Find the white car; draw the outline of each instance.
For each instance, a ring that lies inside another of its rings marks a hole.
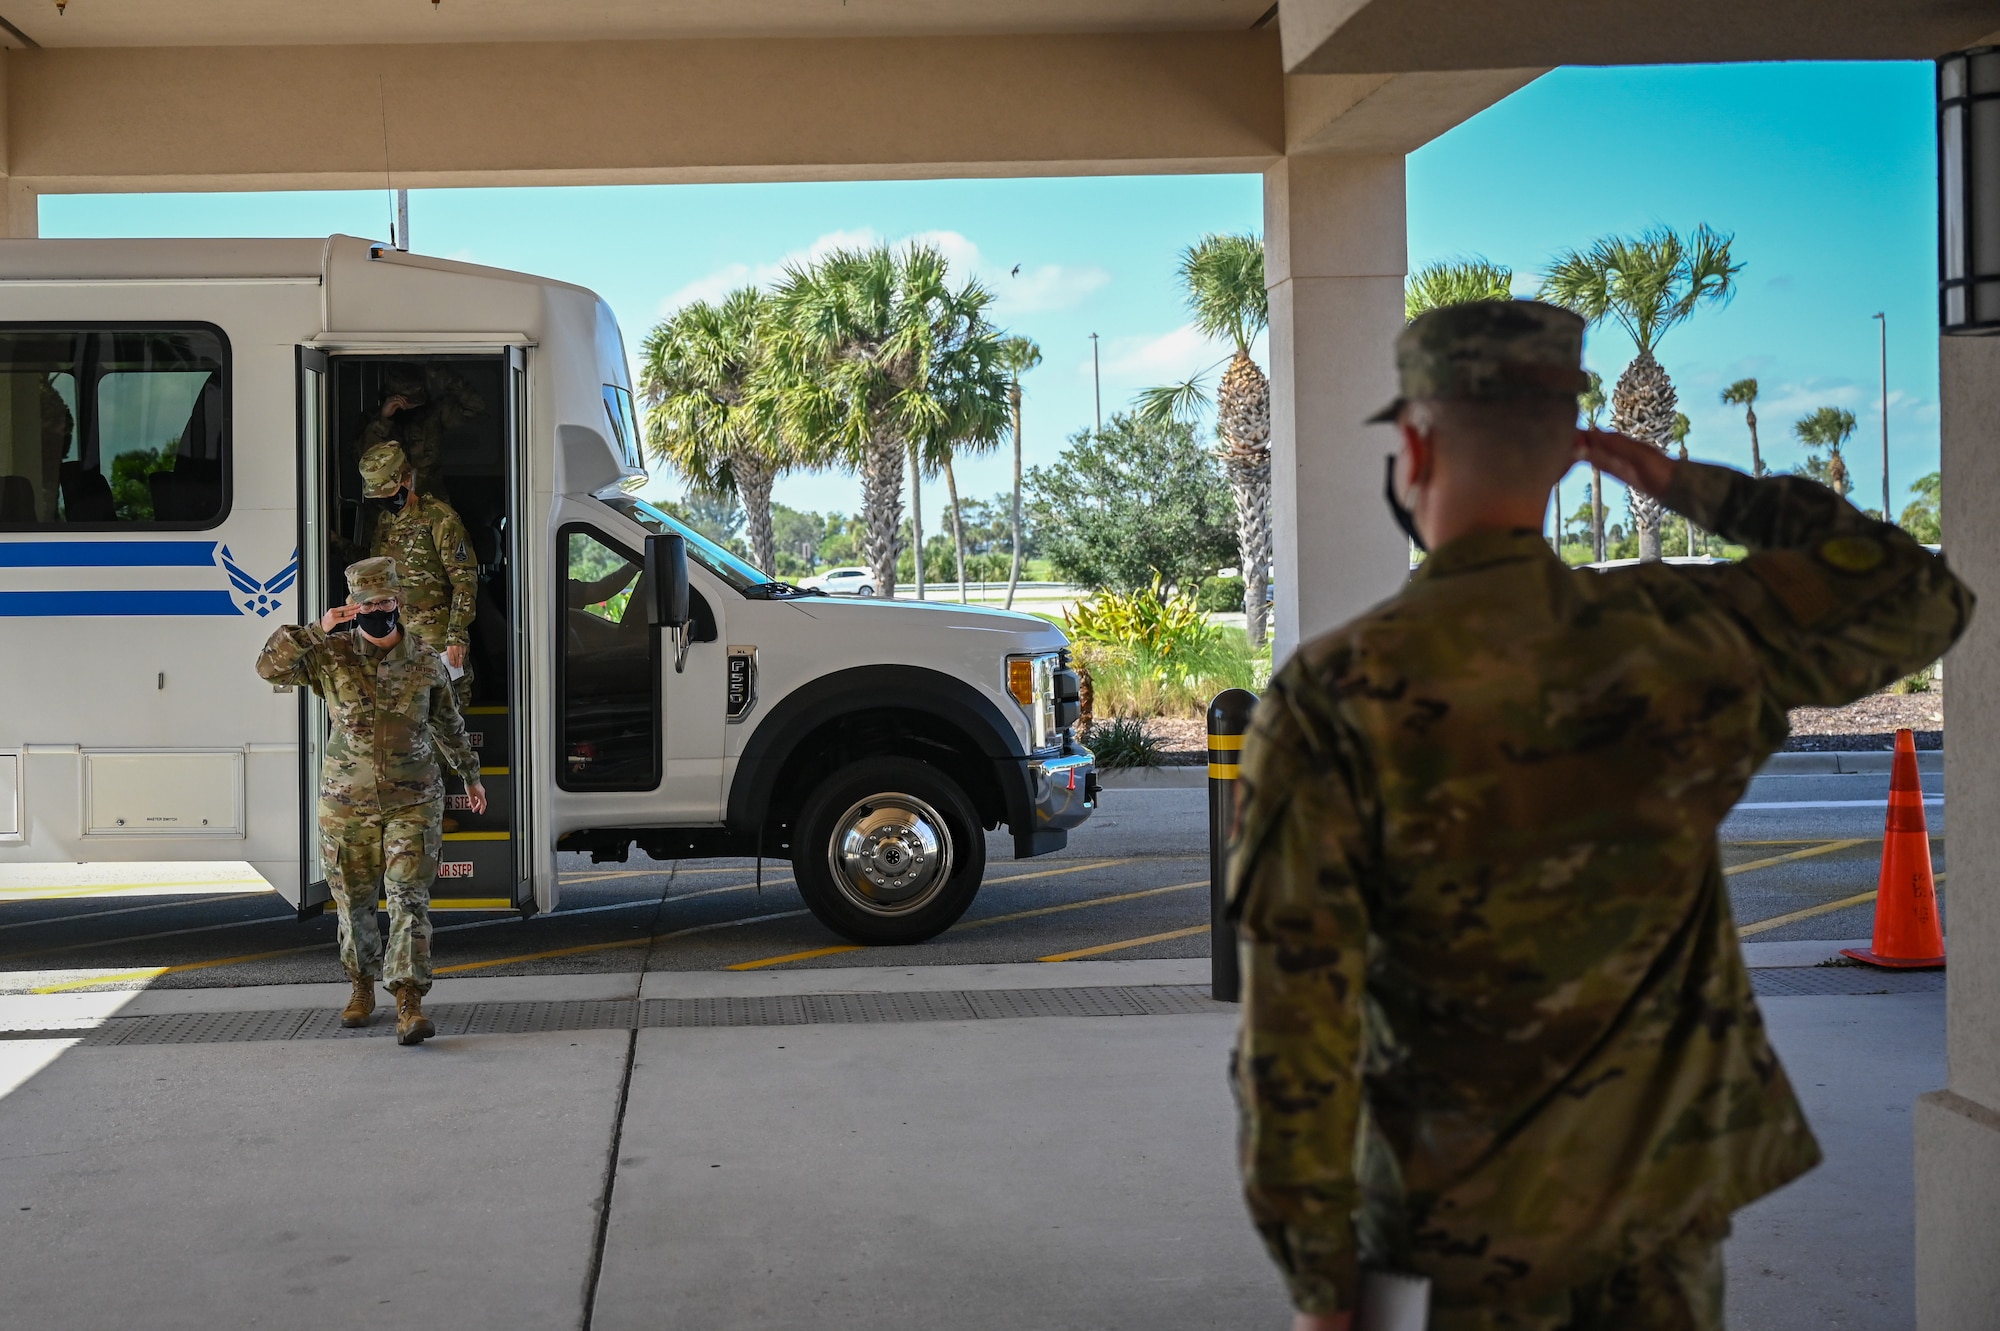
[[[874,577],[867,568],[850,566],[831,569],[824,573],[801,580],[796,585],[803,590],[818,590],[830,596],[874,597],[875,593]]]

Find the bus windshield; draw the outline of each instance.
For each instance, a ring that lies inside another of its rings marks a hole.
[[[602,499],[605,503],[650,531],[659,534],[679,534],[685,539],[689,556],[741,594],[752,599],[780,599],[821,594],[774,580],[703,535],[644,501],[629,495],[615,495]]]

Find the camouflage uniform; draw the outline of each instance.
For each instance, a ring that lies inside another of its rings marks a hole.
[[[391,366],[385,377],[390,394],[408,397],[413,405],[386,419],[377,415],[364,429],[360,444],[364,451],[376,444],[393,440],[400,442],[415,473],[416,492],[428,498],[448,499],[448,490],[441,472],[444,436],[451,430],[487,412],[485,400],[461,377],[442,367]]]
[[[472,556],[466,531],[456,511],[443,499],[412,497],[400,511],[380,513],[374,526],[369,555],[393,557],[401,574],[402,623],[429,647],[441,654],[450,646],[469,647],[469,632],[476,613],[477,566]],[[392,440],[371,446],[359,462],[365,498],[382,498],[395,494],[407,467],[405,452]],[[461,709],[469,705],[472,674],[469,656],[462,674],[452,685]]]
[[[1844,704],[1938,658],[1965,627],[1973,597],[1935,555],[1811,481],[1681,463],[1664,501],[1699,526],[1753,551],[1742,563],[1700,568],[1651,564],[1605,573],[1565,567],[1536,531],[1471,533],[1434,551],[1398,596],[1302,648],[1273,679],[1244,745],[1229,900],[1243,934],[1244,1011],[1232,1072],[1242,1114],[1241,1161],[1250,1213],[1303,1311],[1352,1309],[1361,1265],[1416,1271],[1434,1280],[1434,1329],[1721,1327],[1720,1240],[1735,1210],[1811,1168],[1821,1156],[1763,1028],[1725,893],[1716,830],[1764,759],[1784,742],[1789,707]]]
[[[385,979],[391,989],[407,983],[426,993],[431,984],[429,892],[438,868],[444,788],[438,757],[470,785],[478,780],[478,765],[440,658],[411,632],[386,651],[346,631],[329,634],[316,625],[279,627],[261,650],[256,669],[272,683],[308,686],[326,700],[333,724],[321,776],[318,815],[322,857],[338,913],[341,961],[351,976]],[[351,604],[396,594],[394,565],[386,559],[369,559],[350,568]],[[391,928],[386,964],[376,914],[378,883],[387,901]]]

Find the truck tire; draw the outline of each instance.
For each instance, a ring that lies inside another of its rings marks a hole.
[[[985,832],[958,783],[937,768],[909,758],[887,757],[859,761],[837,771],[815,789],[801,810],[794,852],[795,879],[807,906],[822,923],[845,938],[864,945],[902,945],[927,941],[952,925],[970,905],[984,876]]]

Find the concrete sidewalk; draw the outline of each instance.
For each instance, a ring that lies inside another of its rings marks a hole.
[[[1163,1328],[1283,1327],[1286,1301],[1241,1211],[1232,1162],[1233,1113],[1222,1075],[1236,1013],[1204,999],[1205,960],[465,979],[440,983],[435,1004],[526,1023],[525,1033],[446,1036],[411,1051],[385,1037],[270,1019],[339,1000],[329,985],[0,999],[0,1027],[90,1034],[0,1039],[0,1066],[31,1074],[0,1101],[0,1277],[11,1323],[54,1331],[112,1326],[567,1327]],[[1828,1151],[1827,1167],[1742,1215],[1731,1251],[1733,1326],[1901,1328],[1911,1320],[1910,1101],[1942,1081],[1942,994],[1765,999],[1771,1028]],[[1022,1015],[1143,1009],[1151,1016]]]

